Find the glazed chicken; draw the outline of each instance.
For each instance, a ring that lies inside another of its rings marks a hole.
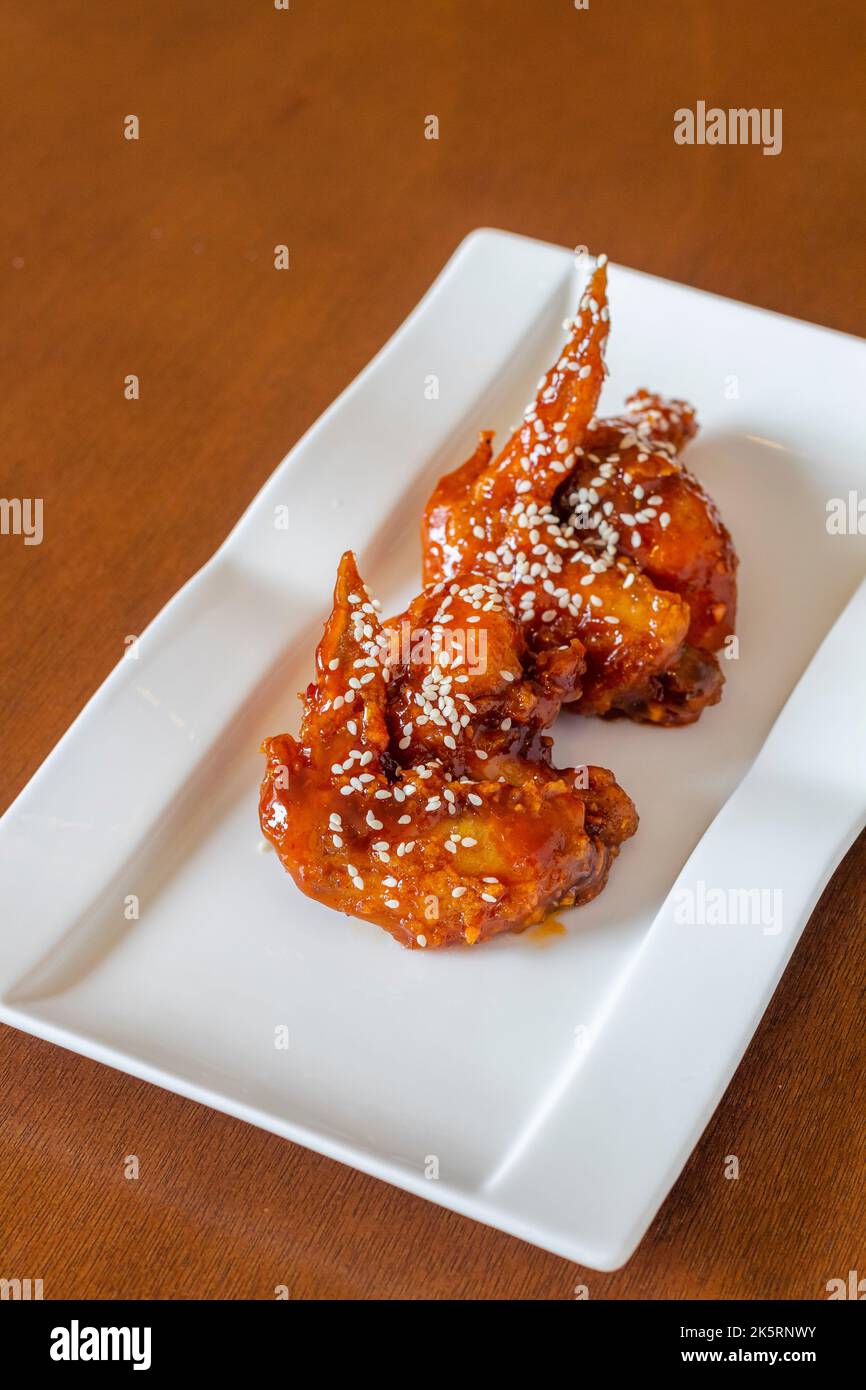
[[[432,756],[455,776],[523,782],[528,772],[535,776],[548,757],[551,740],[542,734],[555,719],[564,701],[579,696],[586,651],[578,638],[554,650],[531,653],[510,596],[484,576],[470,573],[450,582],[429,586],[410,605],[406,612],[386,624],[392,652],[387,724],[401,765],[409,766]]]
[[[639,391],[622,417],[598,421],[594,416],[605,373],[604,348],[609,329],[605,257],[600,257],[569,330],[569,341],[554,366],[540,382],[537,397],[503,450],[494,459],[491,432],[482,433],[474,455],[461,467],[441,479],[426,507],[422,527],[424,578],[428,585],[473,570],[510,594],[525,630],[527,645],[535,660],[552,661],[552,654],[578,639],[586,650],[580,689],[564,697],[565,708],[586,715],[622,716],[662,725],[689,724],[720,697],[723,679],[715,653],[733,630],[736,608],[736,558],[729,535],[710,499],[678,458],[680,450],[697,429],[689,406]]]
[[[550,740],[543,734],[564,699],[579,691],[584,658],[581,641],[572,638],[560,651],[531,653],[511,599],[482,576],[469,573],[424,592],[401,618],[383,626],[348,552],[341,560],[331,613],[316,655],[316,680],[307,688],[299,739],[284,734],[265,740],[267,765],[260,798],[261,828],[301,891],[333,908],[378,924],[404,945],[412,948],[474,943],[537,922],[552,909],[586,902],[602,890],[621,843],[637,829],[635,808],[607,770],[593,767],[557,771],[550,763]]]

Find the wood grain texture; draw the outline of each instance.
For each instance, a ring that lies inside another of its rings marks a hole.
[[[288,13],[263,0],[150,0],[144,5],[48,0],[38,5],[2,4],[4,196],[0,210],[3,495],[45,498],[45,542],[38,548],[0,537],[0,804],[12,800],[136,634],[216,547],[284,453],[406,316],[461,238],[476,225],[496,225],[570,245],[583,242],[626,264],[851,332],[863,333],[864,135],[859,113],[866,14],[858,0],[823,8],[808,1],[593,0],[584,12],[565,0],[292,0]],[[201,1107],[4,1028],[0,1032],[0,1277],[43,1277],[47,1296],[271,1297],[278,1283],[300,1298],[569,1298],[585,1282],[593,1298],[823,1297],[826,1280],[864,1266],[862,989],[866,911],[866,840],[860,839],[826,892],[729,1091],[636,1257],[616,1275],[593,1274]],[[673,110],[696,102],[783,108],[784,150],[773,159],[754,148],[680,148],[673,143]],[[274,244],[290,246],[291,271],[273,270]],[[122,139],[125,115],[141,118],[140,141]],[[123,399],[126,374],[141,377],[141,400]],[[122,1159],[139,1155],[140,1180],[123,1180]],[[740,1156],[740,1180],[724,1180],[725,1155]],[[440,117],[440,140],[422,138],[427,114]]]

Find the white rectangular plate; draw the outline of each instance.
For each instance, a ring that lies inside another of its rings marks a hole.
[[[470,951],[404,952],[381,929],[342,917],[304,898],[261,843],[256,819],[261,737],[298,726],[297,692],[307,681],[342,549],[355,548],[367,583],[392,613],[419,587],[419,514],[436,477],[469,454],[479,427],[509,428],[562,340],[561,322],[578,300],[578,273],[567,251],[491,230],[470,236],[401,330],[281,464],[220,550],[147,628],[135,657],[121,662],[0,823],[0,1016],[7,1022],[254,1123],[586,1265],[614,1269],[633,1251],[727,1085],[825,881],[864,821],[864,594],[855,597],[767,739],[778,713],[857,587],[864,568],[864,537],[827,534],[826,501],[865,489],[864,343],[614,266],[607,410],[640,384],[694,401],[703,427],[688,460],[718,502],[741,554],[740,657],[727,663],[725,699],[688,730],[664,730],[562,717],[555,732],[558,763],[610,765],[643,817],[598,901],[566,915],[566,934],[512,936]],[[782,920],[739,926],[677,926],[677,886],[781,890]],[[275,527],[275,508],[289,506],[289,530]],[[288,1028],[289,1049],[274,1045],[279,1026]]]

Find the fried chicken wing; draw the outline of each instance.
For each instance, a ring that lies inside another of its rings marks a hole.
[[[387,624],[393,655],[389,704],[389,728],[403,767],[430,756],[439,759],[454,775],[522,781],[527,765],[543,759],[550,742],[541,733],[553,722],[564,700],[578,697],[585,663],[583,643],[576,639],[551,651],[531,653],[511,595],[479,574],[469,574],[452,581],[429,586],[411,604],[405,613]]]
[[[358,575],[354,557],[348,552],[341,561],[331,614],[316,656],[316,680],[307,688],[299,740],[285,733],[265,741],[266,769],[260,797],[260,825],[300,889],[328,906],[379,924],[406,947],[429,947],[475,942],[535,923],[551,909],[586,902],[602,889],[621,842],[634,833],[638,821],[632,803],[605,768],[559,771],[551,766],[549,742],[540,732],[555,715],[560,691],[573,689],[583,661],[579,643],[540,668],[527,658],[523,631],[506,601],[475,575],[465,576],[444,589],[422,595],[408,611],[410,625],[420,619],[438,628],[433,646],[416,660],[397,647],[402,619],[385,629]],[[474,662],[466,649],[442,664],[445,629],[484,631],[485,659]]]
[[[579,640],[586,650],[581,689],[564,698],[565,707],[582,714],[617,715],[659,724],[688,724],[720,697],[723,678],[713,652],[732,628],[735,611],[735,556],[728,535],[708,497],[675,456],[696,429],[691,407],[640,392],[629,402],[630,415],[602,422],[593,417],[604,376],[603,350],[609,327],[605,259],[600,258],[570,329],[570,339],[555,365],[540,382],[537,397],[501,453],[493,459],[492,433],[481,433],[475,453],[464,465],[441,479],[425,509],[421,538],[426,582],[443,581],[471,568],[510,593],[525,629],[528,649],[537,657]]]
[[[705,652],[717,651],[735,628],[737,559],[730,536],[711,498],[678,457],[683,446],[698,432],[694,411],[685,401],[667,401],[642,389],[627,401],[625,415],[596,422],[587,430],[583,448],[577,449],[574,470],[557,495],[556,510],[565,522],[579,527],[601,518],[608,502],[620,522],[620,541],[642,571],[660,588],[680,594],[688,603],[691,616],[687,642]],[[589,494],[594,487],[599,501],[590,503]]]

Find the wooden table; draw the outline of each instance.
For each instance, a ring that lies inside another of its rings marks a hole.
[[[824,10],[810,1],[595,0],[581,12],[568,0],[292,0],[287,12],[264,0],[149,0],[147,5],[55,1],[4,7],[2,285],[4,495],[45,498],[45,542],[36,548],[2,537],[0,802],[17,794],[138,631],[209,556],[285,452],[400,323],[466,232],[484,223],[600,250],[623,263],[850,332],[864,333],[862,63],[865,10],[854,0]],[[254,1129],[8,1029],[0,1029],[0,1276],[43,1277],[46,1296],[270,1297],[281,1283],[296,1297],[570,1298],[583,1281],[593,1297],[823,1297],[826,1281],[863,1264],[860,1123],[865,1094],[857,1003],[864,957],[866,839],[859,841],[828,888],[728,1093],[636,1257],[616,1275],[590,1273]],[[673,142],[673,111],[696,102],[783,108],[784,149],[774,158],[753,147],[680,147]],[[122,1158],[139,1154],[140,1181],[123,1180]],[[274,272],[273,247],[289,246],[290,272]],[[724,1179],[725,1155],[740,1156],[740,1180]],[[127,374],[140,377],[140,400],[123,398]],[[125,116],[139,116],[140,140],[124,139]],[[439,141],[424,139],[425,116],[439,116]]]

